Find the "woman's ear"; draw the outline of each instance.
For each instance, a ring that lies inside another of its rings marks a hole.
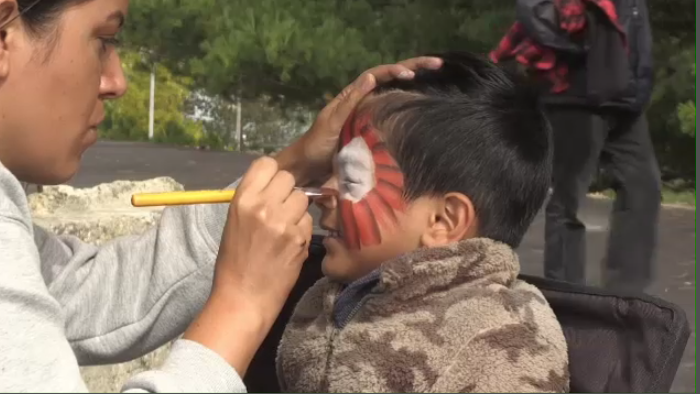
[[[10,68],[10,61],[8,39],[10,33],[16,31],[16,24],[12,23],[14,18],[17,16],[17,4],[15,0],[0,0],[0,80],[7,78]]]
[[[421,242],[425,247],[438,247],[458,242],[465,239],[477,236],[478,232],[477,230],[478,224],[473,203],[469,198],[460,193],[449,193],[435,202],[435,208],[428,226],[422,237]]]

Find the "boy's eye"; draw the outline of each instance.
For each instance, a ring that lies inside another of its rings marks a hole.
[[[337,156],[338,168],[338,179],[340,194],[341,198],[357,202],[364,198],[374,187],[374,174],[372,153],[371,152],[362,138],[357,137],[343,147]]]
[[[345,195],[346,197],[351,196],[356,199],[360,200],[365,193],[366,195],[366,188],[362,185],[358,183],[352,183],[346,182],[339,185],[338,191],[341,196]]]

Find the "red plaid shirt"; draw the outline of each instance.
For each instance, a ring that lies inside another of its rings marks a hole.
[[[559,93],[568,89],[569,83],[567,78],[569,70],[567,64],[558,61],[555,50],[541,45],[528,36],[522,24],[517,21],[502,39],[496,49],[490,53],[490,59],[495,63],[513,58],[520,63],[542,75],[552,83],[552,92]],[[624,40],[624,31],[619,23],[616,9],[611,0],[553,0],[560,22],[560,28],[570,36],[579,35],[586,29],[586,3],[590,3],[600,8],[622,35]]]

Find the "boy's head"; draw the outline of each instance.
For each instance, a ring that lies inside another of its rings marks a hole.
[[[546,198],[551,171],[550,127],[539,107],[535,91],[516,81],[514,76],[488,61],[467,53],[443,54],[444,64],[440,70],[420,71],[412,81],[395,81],[380,87],[363,101],[346,123],[342,131],[332,177],[325,186],[339,190],[338,197],[322,197],[315,201],[322,211],[321,226],[330,232],[326,240],[327,254],[323,264],[324,273],[331,278],[346,283],[364,276],[388,260],[422,247],[439,247],[474,237],[487,237],[516,247]]]

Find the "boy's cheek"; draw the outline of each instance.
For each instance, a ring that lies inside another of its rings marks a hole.
[[[323,274],[332,280],[343,283],[348,284],[365,276],[381,266],[384,261],[383,256],[387,256],[379,245],[359,250],[349,250],[345,249],[341,250],[335,248],[329,249],[323,261],[322,266]]]
[[[373,248],[376,250],[372,257],[380,261],[380,264],[397,258],[405,254],[413,251],[419,248],[420,229],[415,227],[411,221],[404,220],[406,215],[399,214],[395,225],[382,227],[381,231],[382,237],[382,243]]]

